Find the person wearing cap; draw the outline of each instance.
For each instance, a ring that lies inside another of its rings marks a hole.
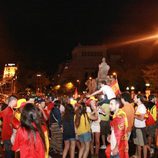
[[[14,114],[12,119],[11,124],[13,128],[12,136],[11,137],[11,143],[14,144],[14,141],[17,129],[20,127],[20,122],[21,114],[22,110],[26,103],[26,99],[22,98],[23,99],[19,99],[17,102],[17,105],[13,108],[15,109]]]
[[[14,157],[14,153],[11,149],[12,145],[10,140],[12,133],[12,126],[10,126],[13,116],[14,110],[12,109],[16,106],[17,102],[17,97],[12,95],[7,98],[8,106],[9,107],[7,107],[2,111],[0,113],[0,118],[4,119],[3,120],[2,129],[2,140],[4,144],[4,157],[7,158],[12,158]]]

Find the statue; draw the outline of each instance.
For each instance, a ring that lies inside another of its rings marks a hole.
[[[107,79],[109,68],[110,70],[110,66],[106,63],[106,60],[104,56],[102,59],[102,63],[100,64],[99,65],[98,78],[97,76],[98,81],[105,80]]]
[[[92,93],[96,91],[97,85],[96,79],[92,79],[91,84],[92,88],[91,86],[91,91]],[[90,92],[90,94],[91,94],[91,93]]]
[[[88,79],[85,83],[86,87],[87,86],[86,90],[87,90],[89,94],[93,93],[96,89],[97,86],[96,79]]]

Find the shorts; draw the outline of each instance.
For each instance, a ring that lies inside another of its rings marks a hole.
[[[92,133],[88,132],[80,135],[78,135],[78,140],[81,142],[90,142],[91,140],[91,134]]]
[[[143,146],[147,144],[147,140],[146,127],[144,128],[136,128],[136,138],[134,138],[134,144],[138,145]]]
[[[147,126],[146,128],[147,132],[147,136],[150,136],[154,138],[155,137],[156,125],[150,125],[152,126]]]
[[[63,140],[66,141],[72,141],[75,140],[73,141],[77,140],[73,137],[63,137]]]
[[[92,133],[100,133],[100,123],[96,125],[95,124],[91,124],[91,129]]]
[[[119,155],[119,154],[115,155],[111,155],[110,158],[120,158]]]
[[[110,125],[110,121],[101,121],[100,124],[100,134],[103,135],[109,135],[110,133],[110,129],[111,129]]]

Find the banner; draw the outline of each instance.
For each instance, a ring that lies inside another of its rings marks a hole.
[[[113,82],[112,80],[111,87],[116,95],[116,96],[120,94],[121,92],[119,87],[118,80],[116,78]]]

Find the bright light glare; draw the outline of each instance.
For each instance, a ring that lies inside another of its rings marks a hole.
[[[127,40],[123,42],[115,43],[116,44],[107,45],[108,48],[116,47],[124,45],[134,44],[135,43],[148,41],[153,40],[158,40],[158,34],[156,33],[157,34],[152,34],[148,35],[140,36],[136,38],[131,40]]]

